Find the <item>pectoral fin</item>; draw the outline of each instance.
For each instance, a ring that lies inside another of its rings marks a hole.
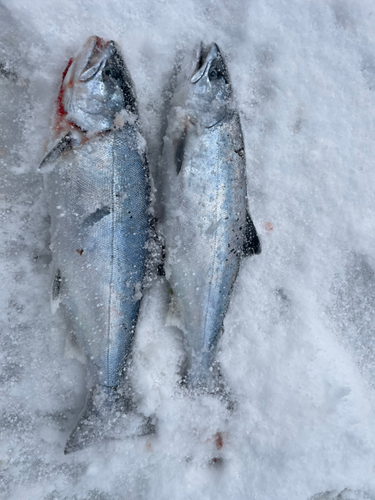
[[[180,173],[182,166],[185,154],[186,141],[187,137],[187,132],[188,126],[186,125],[181,135],[176,141],[175,157],[176,167],[176,172],[177,176]]]
[[[60,269],[56,269],[54,275],[52,282],[51,299],[51,311],[54,315],[55,314],[59,307],[61,300],[62,277],[61,274]]]
[[[243,254],[244,257],[256,254],[256,255],[261,253],[261,246],[259,238],[257,232],[250,215],[247,211],[246,214],[246,224],[244,233]]]
[[[61,273],[59,269],[57,269],[53,280],[52,287],[52,300],[57,300],[60,294],[61,284],[62,279],[61,278]]]
[[[57,160],[62,153],[67,150],[71,148],[71,136],[68,132],[68,134],[61,138],[54,146],[46,155],[40,164],[39,169],[43,169],[46,165]]]

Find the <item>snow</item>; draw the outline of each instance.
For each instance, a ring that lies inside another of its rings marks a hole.
[[[370,1],[246,0],[176,0],[98,1],[6,0],[0,8],[0,234],[0,346],[0,484],[2,499],[40,499],[114,500],[163,499],[357,500],[375,498],[375,326],[374,188],[375,126],[375,11]],[[263,254],[244,261],[234,291],[219,352],[223,373],[238,403],[232,413],[212,397],[187,398],[178,388],[178,367],[183,355],[183,339],[176,328],[165,326],[168,304],[168,288],[162,278],[145,294],[136,340],[131,376],[142,412],[158,415],[158,428],[156,436],[101,443],[66,457],[62,450],[85,398],[85,367],[77,360],[64,357],[66,328],[60,316],[51,314],[47,207],[37,167],[48,143],[54,102],[66,62],[92,34],[119,42],[136,86],[143,130],[148,144],[150,167],[155,177],[165,126],[165,102],[176,56],[191,49],[198,40],[217,42],[226,56],[242,122],[246,146],[250,210],[262,240]],[[223,433],[223,448],[217,451],[215,433]],[[212,457],[223,458],[212,464]]]

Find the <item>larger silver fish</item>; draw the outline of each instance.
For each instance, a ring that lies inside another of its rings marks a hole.
[[[232,291],[242,258],[253,253],[260,254],[260,243],[247,208],[247,189],[244,145],[239,116],[234,107],[232,91],[227,68],[217,45],[213,44],[208,50],[197,50],[193,59],[184,62],[172,103],[165,140],[162,166],[165,170],[163,192],[164,208],[163,223],[166,251],[165,272],[173,292],[168,321],[185,331],[188,350],[188,365],[184,380],[190,388],[217,390],[218,385],[213,376],[215,364],[215,352]]]
[[[108,426],[115,416],[130,409],[130,398],[122,397],[117,390],[123,383],[125,361],[130,353],[139,311],[142,285],[145,273],[150,224],[149,205],[149,178],[143,139],[139,131],[136,98],[133,84],[116,43],[91,36],[81,51],[68,63],[57,102],[55,130],[58,140],[41,164],[48,196],[51,216],[51,247],[54,267],[53,300],[61,304],[71,328],[87,355],[90,384],[96,390],[91,390],[84,411],[66,446],[66,453],[82,448],[95,439],[112,435]],[[130,425],[129,434],[142,434],[152,431],[152,425],[142,416],[137,419],[122,420]],[[127,435],[122,429],[120,436]]]

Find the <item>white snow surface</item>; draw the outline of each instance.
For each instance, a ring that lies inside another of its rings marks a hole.
[[[330,0],[106,0],[5,0],[0,8],[0,336],[0,497],[5,499],[84,500],[189,500],[218,499],[244,500],[375,499],[375,219],[374,212],[375,166],[375,7],[371,1]],[[156,436],[102,442],[65,457],[62,450],[86,397],[85,366],[78,361],[64,356],[67,330],[59,314],[52,315],[50,307],[50,262],[48,213],[38,167],[50,137],[51,118],[64,67],[88,36],[93,34],[119,42],[137,89],[142,125],[148,146],[151,171],[156,175],[165,127],[165,94],[176,56],[190,49],[198,41],[217,42],[226,57],[241,117],[246,147],[250,210],[262,240],[262,255],[244,260],[235,286],[218,354],[223,374],[238,404],[231,413],[213,396],[189,398],[178,389],[178,370],[183,354],[182,338],[177,329],[165,326],[169,289],[161,277],[145,295],[136,336],[131,377],[141,412],[158,416]],[[223,432],[223,448],[216,450],[214,435]]]

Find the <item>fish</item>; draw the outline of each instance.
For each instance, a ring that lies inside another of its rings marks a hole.
[[[153,418],[144,416],[137,411],[132,400],[130,388],[125,389],[126,365],[131,353],[139,312],[148,258],[147,246],[150,236],[150,181],[146,153],[146,143],[141,133],[135,88],[119,47],[115,42],[93,36],[88,38],[82,49],[70,60],[64,73],[56,104],[54,131],[55,142],[41,163],[51,220],[52,282],[52,306],[54,310],[60,307],[77,343],[86,354],[89,392],[86,403],[65,447],[65,454],[79,450],[102,438],[120,438],[151,433],[155,431]]]
[[[182,382],[190,391],[222,392],[223,385],[216,357],[218,342],[223,331],[223,324],[241,262],[247,256],[261,253],[261,243],[248,209],[245,149],[239,114],[236,107],[227,65],[217,44],[213,43],[207,47],[202,44],[193,51],[193,57],[186,56],[182,64],[171,103],[161,165],[162,191],[160,226],[165,242],[165,274],[171,288],[171,300],[166,324],[178,326],[184,333],[186,348],[186,362],[182,374]]]

